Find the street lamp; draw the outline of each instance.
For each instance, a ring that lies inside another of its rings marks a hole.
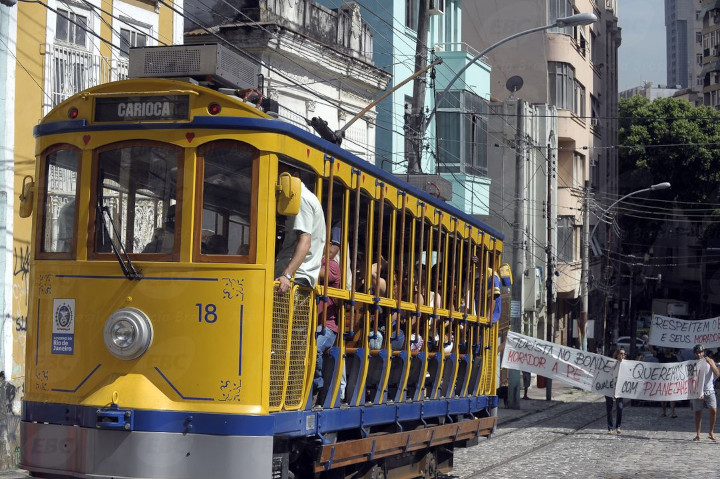
[[[435,105],[428,118],[425,124],[430,124],[442,100],[456,80],[472,65],[492,50],[501,45],[520,36],[557,27],[562,28],[574,26],[581,26],[588,25],[597,21],[598,19],[594,13],[581,13],[570,16],[559,18],[553,23],[548,25],[533,28],[513,34],[493,44],[482,51],[462,67],[448,83],[444,90],[435,98]]]
[[[609,213],[612,208],[619,203],[629,197],[646,192],[650,191],[654,191],[668,189],[672,186],[669,182],[661,182],[663,183],[656,184],[646,188],[631,192],[621,197],[610,205],[607,209],[603,210],[604,213]],[[593,228],[590,234],[591,240],[600,223],[598,222]]]
[[[589,244],[593,237],[596,230],[600,223],[598,221],[583,243],[583,252],[581,274],[581,286],[582,304],[583,308],[581,313],[582,331],[580,350],[587,350],[587,337],[585,329],[587,323],[589,298],[588,291],[589,261]],[[672,185],[668,182],[662,182],[649,187],[634,191],[627,194],[614,201],[610,206],[603,210],[603,213],[609,213],[612,208],[622,201],[632,196],[651,191],[655,191],[669,189]],[[589,188],[586,187],[585,209],[586,213],[585,224],[589,226],[589,213],[587,193]],[[603,333],[605,336],[606,324],[606,312],[603,321]],[[630,344],[630,348],[634,353],[634,344]],[[635,338],[633,334],[630,342],[634,342]],[[590,231],[585,227],[584,232]],[[630,329],[634,332],[634,327]],[[581,329],[579,324],[579,330]]]

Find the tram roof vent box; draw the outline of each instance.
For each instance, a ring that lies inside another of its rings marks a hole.
[[[159,78],[190,77],[203,82],[210,78],[220,87],[243,89],[250,88],[256,88],[258,84],[259,66],[229,49],[218,44],[198,44],[132,48],[129,54],[129,78]]]

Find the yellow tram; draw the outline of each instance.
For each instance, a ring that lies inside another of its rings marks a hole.
[[[452,451],[491,434],[495,426],[497,329],[491,317],[499,301],[492,281],[501,261],[502,239],[494,230],[318,137],[268,115],[243,99],[188,82],[164,79],[129,79],[92,88],[68,99],[48,114],[36,128],[37,175],[23,191],[24,211],[33,216],[31,295],[27,337],[27,376],[22,423],[21,466],[39,476],[157,478],[240,477],[431,477],[452,466]],[[278,181],[280,163],[291,164],[321,202],[328,227],[323,241],[330,241],[331,231],[340,231],[341,287],[330,288],[321,281],[312,289],[296,285],[287,293],[279,293],[273,274],[277,243],[284,234],[282,213],[290,214],[298,183]],[[340,305],[337,340],[323,355],[324,391],[313,391],[317,330],[325,325],[317,303],[332,300]],[[380,265],[385,268],[384,289],[379,283]]]

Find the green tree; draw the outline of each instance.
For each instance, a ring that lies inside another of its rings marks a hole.
[[[697,107],[682,99],[668,98],[651,101],[638,95],[628,99],[621,99],[619,105],[619,165],[622,189],[627,191],[648,186],[651,182],[668,181],[672,184],[671,197],[676,200],[700,203],[717,200],[720,181],[720,112],[712,108],[703,106]]]

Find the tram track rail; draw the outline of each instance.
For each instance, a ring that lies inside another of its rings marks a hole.
[[[531,427],[565,415],[587,407],[588,405],[600,401],[590,401],[592,402],[582,403],[568,408],[564,408],[554,411],[553,415],[545,415],[535,420],[523,424],[523,427]],[[503,429],[503,426],[513,425],[523,420],[525,417],[522,417],[501,423],[497,429],[497,432],[492,435],[496,438],[502,437],[519,432],[522,428],[514,428],[509,430]]]

